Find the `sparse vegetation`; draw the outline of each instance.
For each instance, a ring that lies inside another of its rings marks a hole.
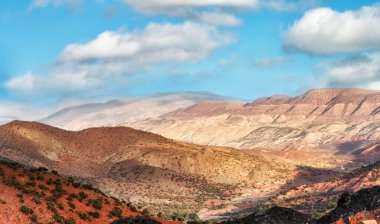
[[[29,208],[26,206],[22,205],[20,208],[20,211],[25,214],[33,214],[34,212],[34,210],[30,208]]]

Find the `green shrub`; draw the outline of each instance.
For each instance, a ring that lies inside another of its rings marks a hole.
[[[113,210],[112,209],[109,213],[109,217],[116,217],[121,218],[122,216],[122,210],[118,207],[114,207]]]
[[[78,195],[79,195],[80,198],[84,199],[88,197],[88,195],[82,191],[80,191]]]
[[[43,167],[39,167],[36,169],[40,172],[46,172],[49,170],[47,168]]]
[[[34,212],[34,210],[30,208],[28,208],[28,207],[23,205],[23,206],[20,207],[20,211],[25,214],[33,214]]]
[[[53,181],[51,178],[47,178],[49,179],[45,182],[49,185],[50,185],[54,182]]]
[[[71,207],[69,208],[75,209],[76,208],[75,204],[71,203],[73,202],[68,201],[67,204]]]
[[[98,210],[101,210],[102,208],[102,200],[99,198],[95,200],[92,202],[93,207]]]
[[[71,217],[67,219],[64,221],[64,224],[75,224],[76,223],[74,218]]]
[[[38,223],[38,220],[37,215],[33,215],[28,218],[34,223]]]
[[[49,190],[49,188],[42,184],[40,184],[39,187],[41,190],[45,191]]]
[[[142,214],[145,215],[149,215],[150,213],[148,209],[146,207],[144,210],[143,208]]]
[[[83,184],[82,187],[85,189],[89,190],[93,190],[93,187],[91,185],[87,184]]]
[[[54,213],[53,218],[56,222],[60,223],[64,223],[65,219],[65,218],[57,213]]]
[[[78,216],[83,220],[87,220],[88,218],[87,214],[86,214],[82,212],[77,212]]]
[[[42,203],[39,197],[35,196],[32,200],[34,203],[38,204],[42,204]]]
[[[73,182],[72,185],[74,188],[77,188],[81,186],[81,184],[79,183]]]
[[[99,212],[96,211],[94,212],[89,211],[88,214],[90,216],[94,217],[95,218],[99,218],[100,216]]]
[[[16,195],[16,197],[21,198],[23,198],[23,194],[20,194],[20,193]]]
[[[130,206],[130,210],[133,212],[137,212],[138,211],[137,208],[131,205]]]

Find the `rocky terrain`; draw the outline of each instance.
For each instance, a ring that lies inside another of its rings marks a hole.
[[[316,218],[289,208],[274,206],[262,212],[258,212],[239,219],[233,219],[221,223],[228,224],[302,224],[369,224],[378,223],[380,220],[380,187],[376,187],[363,189],[353,194],[344,191],[339,197],[337,204],[334,208],[321,218]]]
[[[107,196],[99,190],[88,184],[84,184],[76,181],[72,177],[64,178],[55,171],[49,171],[45,167],[29,168],[2,158],[0,162],[0,223],[28,223],[100,223],[123,224],[133,223],[152,224],[169,224],[180,223],[146,215],[148,210],[139,211],[129,203]],[[369,188],[363,188],[352,194],[347,191],[340,193],[337,202],[334,207],[321,218],[317,218],[290,208],[275,206],[265,210],[256,212],[243,218],[234,218],[220,223],[226,224],[294,224],[325,224],[329,223],[342,224],[377,223],[380,219],[380,186]],[[379,169],[379,163],[359,169],[349,175],[353,178]],[[203,223],[198,221],[191,221],[188,223]],[[309,201],[309,206],[312,206],[314,202]]]
[[[111,128],[94,128],[76,132],[67,131],[45,125],[39,123],[15,121],[0,127],[0,156],[16,161],[29,166],[37,167],[41,166],[56,170],[66,176],[70,176],[80,181],[90,183],[108,194],[149,209],[153,212],[178,211],[197,211],[203,207],[211,208],[241,194],[241,188],[254,188],[272,191],[292,180],[293,176],[303,174],[295,165],[281,160],[277,160],[266,156],[254,155],[230,148],[202,146],[174,141],[157,135],[125,127]]]
[[[207,145],[215,145],[228,146],[243,149],[261,148],[272,149],[283,149],[292,144],[297,144],[301,147],[314,148],[325,148],[329,147],[344,153],[350,153],[355,149],[362,148],[361,152],[356,151],[355,153],[370,154],[379,154],[378,147],[371,148],[376,140],[380,140],[380,92],[376,91],[357,89],[316,89],[299,96],[293,97],[278,95],[266,98],[260,98],[251,103],[235,102],[203,102],[162,115],[157,117],[131,123],[126,121],[124,125],[129,125],[135,128],[161,134],[166,137],[178,140]],[[346,143],[356,143],[351,145]]]
[[[370,211],[376,212],[378,208],[373,204],[377,201],[376,197],[378,197],[377,191],[380,184],[380,162],[372,164],[367,165],[347,173],[341,177],[333,178],[327,178],[315,184],[306,184],[297,186],[281,191],[274,195],[254,204],[247,204],[242,203],[235,213],[231,211],[230,215],[237,215],[261,212],[273,206],[278,206],[290,208],[300,213],[307,214],[312,218],[316,220],[322,217],[326,220],[329,213],[329,221],[319,222],[320,223],[331,223],[341,218],[343,212],[346,217],[355,216],[357,221],[366,217],[375,217]],[[341,208],[332,213],[336,206],[341,204],[339,201],[342,196],[351,194],[357,194],[356,198],[348,200],[355,209],[352,211],[345,208]],[[369,193],[365,189],[374,188]],[[357,215],[355,214],[364,212],[365,215]],[[340,211],[339,215],[336,215],[337,211]],[[367,192],[366,197],[363,192]],[[364,206],[371,206],[367,208]]]
[[[56,171],[50,172],[45,168],[41,167],[37,168],[28,168],[13,162],[2,160],[0,162],[0,223],[9,223],[16,224],[35,223],[35,224],[44,223],[85,224],[85,223],[100,224],[109,223],[123,217],[127,217],[132,220],[145,215],[134,207],[116,199],[105,196],[103,193],[89,185],[79,183],[70,178],[68,179],[61,177]],[[147,217],[146,219],[154,220],[155,223],[174,224],[179,222],[170,221],[154,217]]]

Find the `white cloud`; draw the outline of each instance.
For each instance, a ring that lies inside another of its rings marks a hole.
[[[222,33],[214,27],[190,22],[176,25],[170,24],[150,24],[141,32],[108,31],[100,34],[96,39],[84,44],[72,44],[66,47],[59,57],[59,61],[63,62],[74,61],[103,60],[110,60],[119,59],[127,62],[140,63],[175,62],[183,62],[196,61],[202,59],[207,56],[216,49],[230,44],[234,41],[234,37],[228,33]]]
[[[291,59],[288,57],[282,56],[284,57],[270,58],[266,58],[258,60],[253,62],[253,66],[255,67],[262,68],[268,68],[283,64],[289,61]]]
[[[326,77],[323,78],[327,80],[327,86],[338,87],[353,87],[351,86],[366,88],[375,88],[379,87],[380,79],[380,55],[378,52],[377,54],[361,55],[357,55],[351,56],[331,62],[325,65],[326,73]]]
[[[337,12],[329,8],[319,8],[307,11],[301,19],[297,21],[291,26],[286,35],[284,41],[284,45],[285,49],[302,52],[310,54],[323,55],[344,52],[354,52],[366,50],[380,49],[380,4],[370,6],[366,6],[358,10],[354,11]]]
[[[52,71],[52,73],[46,76],[41,76],[30,73],[27,73],[9,80],[5,84],[5,86],[12,91],[17,94],[24,94],[28,95],[31,94],[35,94],[39,95],[45,93],[50,95],[59,92],[69,92],[82,90],[97,86],[100,82],[100,79],[95,78],[86,76],[85,70],[78,73],[69,70],[65,70],[59,71]]]
[[[208,24],[209,24],[217,26],[237,26],[241,25],[242,21],[233,15],[227,13],[216,11],[214,12],[204,12],[197,14],[195,20]]]
[[[142,31],[136,30],[131,32],[123,31],[107,31],[100,34],[93,40],[82,44],[70,44],[60,53],[57,63],[53,64],[48,71],[42,72],[38,74],[27,73],[21,76],[14,77],[6,82],[5,86],[13,92],[21,94],[62,94],[90,90],[94,91],[104,87],[112,82],[116,82],[128,76],[145,70],[159,64],[161,66],[166,64],[181,63],[193,63],[203,59],[219,48],[229,45],[235,41],[234,37],[231,33],[223,32],[212,26],[190,22],[186,22],[182,24],[150,24]]]
[[[31,10],[39,8],[44,8],[50,6],[59,7],[64,5],[69,7],[70,8],[76,8],[81,4],[82,0],[32,0],[29,6],[29,10]]]
[[[192,9],[206,8],[210,7],[231,8],[237,9],[242,8],[244,9],[249,8],[254,8],[258,6],[260,0],[197,0],[144,0],[123,0],[128,4],[129,4],[136,10],[144,13],[153,15],[160,14],[183,15],[188,11]]]

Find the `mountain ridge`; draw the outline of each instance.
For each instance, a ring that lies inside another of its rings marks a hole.
[[[309,91],[302,95],[293,97],[280,95],[270,97],[260,98],[248,104],[236,103],[232,108],[225,107],[232,102],[209,102],[208,104],[200,103],[157,117],[125,124],[141,130],[145,130],[178,140],[208,145],[228,146],[243,149],[262,148],[283,149],[292,144],[304,144],[314,148],[322,147],[327,144],[334,144],[338,145],[342,142],[353,142],[371,140],[380,141],[380,131],[377,127],[380,123],[380,91],[357,89],[317,89]]]

